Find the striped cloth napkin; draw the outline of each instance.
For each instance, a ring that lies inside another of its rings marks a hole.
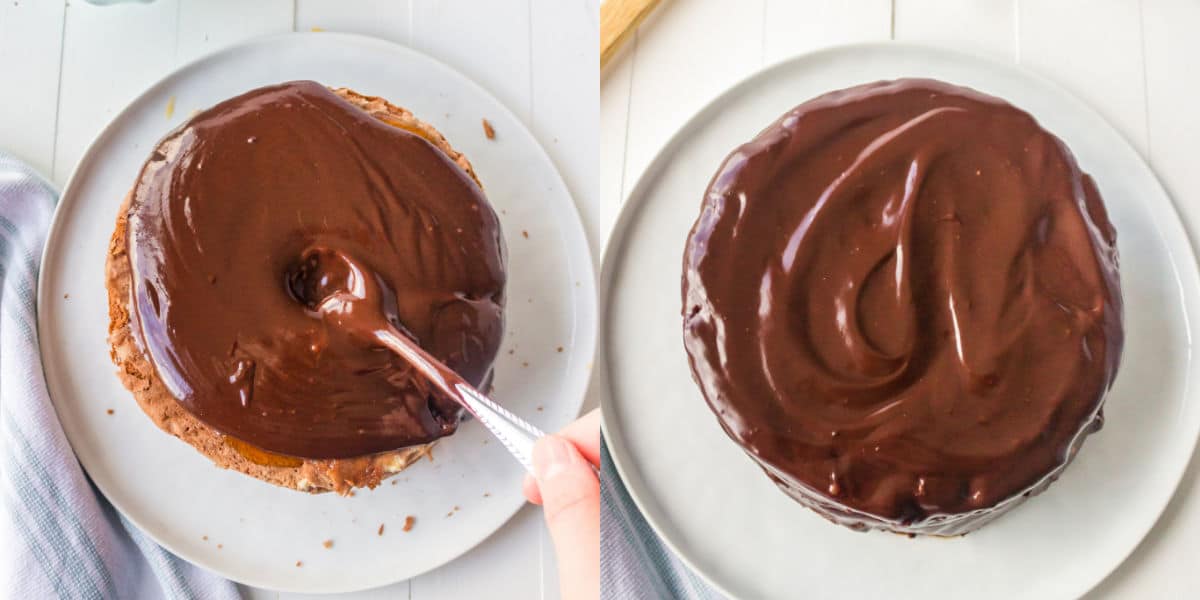
[[[651,600],[666,599],[689,600],[724,600],[724,596],[704,583],[665,546],[644,519],[629,496],[613,465],[605,443],[602,438],[601,508],[601,597],[607,599]]]
[[[0,598],[65,599],[155,598],[220,600],[240,598],[236,585],[171,555],[117,513],[95,489],[75,458],[47,394],[38,347],[35,302],[38,264],[57,195],[52,187],[24,164],[0,153],[0,510]]]

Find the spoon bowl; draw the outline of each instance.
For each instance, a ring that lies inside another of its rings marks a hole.
[[[286,275],[287,288],[292,298],[316,316],[355,335],[382,345],[404,359],[438,390],[461,405],[481,422],[528,471],[532,472],[532,450],[534,442],[545,433],[498,405],[400,331],[387,317],[384,286],[357,261],[343,253],[323,246],[315,246],[306,250]]]

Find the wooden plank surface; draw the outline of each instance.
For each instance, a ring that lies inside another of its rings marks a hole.
[[[411,43],[411,0],[295,0],[294,30],[300,32],[318,31],[322,30],[367,35],[407,45]],[[424,0],[412,0],[419,3]]]
[[[778,62],[788,57],[830,46],[852,43],[887,40],[891,33],[891,0],[816,0],[808,2],[796,2],[788,0],[767,0],[764,5],[763,24],[763,62],[767,64]]]
[[[625,59],[632,61],[632,77],[628,103],[626,151],[624,158],[624,197],[657,152],[691,115],[729,86],[762,64],[763,14],[765,0],[747,0],[734,4],[721,0],[693,0],[666,3],[644,21],[638,32],[635,51]],[[716,43],[716,40],[736,40],[736,43]]]
[[[1025,1],[1018,4],[1019,63],[1052,79],[1096,108],[1145,156],[1147,148],[1146,110],[1140,11],[1137,0],[1115,0],[1097,3],[1086,0],[1062,0],[1055,2]]]
[[[946,2],[938,0],[896,0],[893,21],[893,36],[895,40],[935,45],[1006,61],[1015,61],[1017,51],[1016,0],[962,0],[954,2]]]
[[[628,127],[628,116],[634,61],[628,58],[615,60],[601,75],[602,89],[600,100],[600,125],[599,206],[591,208],[591,228],[601,232],[596,235],[605,241],[619,211],[619,207],[627,195],[625,161]],[[633,39],[628,41],[624,52],[630,54],[637,50],[639,32],[634,32]]]
[[[530,122],[531,98],[531,73],[530,38],[531,16],[529,2],[497,2],[479,3],[472,0],[439,0],[435,2],[415,2],[412,7],[412,33],[410,45],[450,65],[486,88],[526,123]]]
[[[121,109],[149,86],[172,70],[176,63],[179,0],[160,0],[154,3],[98,6],[80,0],[67,4],[62,44],[62,67],[58,100],[58,122],[53,173],[55,183],[62,186],[89,143]]]
[[[57,104],[65,3],[19,0],[14,2],[0,2],[0,63],[3,67],[4,84],[0,86],[0,148],[27,162],[48,178],[52,174],[57,123]]]
[[[593,258],[597,259],[608,230],[607,222],[599,209],[602,204],[599,194],[599,113],[600,85],[595,66],[598,50],[598,0],[567,2],[560,0],[531,0],[530,22],[530,128],[543,147],[548,149],[575,200],[591,245]],[[564,28],[563,23],[576,24]],[[570,151],[558,152],[559,147]]]
[[[182,65],[221,48],[258,36],[292,31],[294,16],[294,6],[292,0],[256,0],[252,3],[241,0],[179,0],[176,64]],[[237,14],[236,18],[230,18],[230,14]]]

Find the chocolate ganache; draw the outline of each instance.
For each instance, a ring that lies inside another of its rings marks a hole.
[[[475,386],[487,386],[503,332],[504,249],[497,219],[476,180],[418,132],[381,122],[315,82],[296,82],[253,90],[200,113],[159,143],[135,185],[128,215],[133,312],[142,345],[167,388],[185,409],[217,431],[267,451],[304,458],[348,458],[425,443],[454,432],[463,412],[454,401],[438,395],[401,359],[308,308],[294,284],[316,252],[336,252],[347,257],[387,293],[387,319]]]
[[[728,157],[713,178],[686,247],[683,282],[684,337],[694,377],[725,430],[786,493],[830,519],[855,528],[949,535],[969,532],[1047,486],[1072,459],[1086,435],[1100,427],[1102,402],[1116,374],[1124,339],[1115,234],[1092,178],[1081,172],[1068,148],[1026,113],[989,95],[931,80],[899,80],[835,91],[798,106]]]

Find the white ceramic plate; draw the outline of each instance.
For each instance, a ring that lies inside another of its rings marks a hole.
[[[606,387],[604,425],[616,464],[635,501],[657,532],[694,570],[729,595],[738,598],[1069,598],[1084,594],[1124,560],[1150,528],[1172,494],[1192,452],[1200,425],[1200,406],[1189,392],[1199,367],[1190,342],[1199,334],[1200,294],[1195,259],[1176,212],[1155,176],[1129,144],[1095,112],[1056,86],[1013,67],[932,49],[896,44],[847,46],[802,56],[763,71],[726,92],[691,120],[657,156],[627,201],[607,250],[602,277],[601,384]],[[956,539],[909,538],[886,533],[859,533],[831,524],[784,496],[722,431],[692,381],[681,339],[680,272],[684,243],[708,182],[725,155],[795,105],[824,92],[866,82],[907,76],[935,77],[1002,97],[1033,114],[1045,127],[1065,140],[1084,169],[1095,177],[1118,232],[1127,334],[1123,363],[1107,405],[1105,429],[1088,439],[1074,463],[1047,492],[973,534]]]
[[[114,119],[80,161],[59,205],[43,259],[39,293],[39,331],[49,389],[71,444],[94,482],[120,511],[173,553],[240,582],[282,590],[331,592],[368,588],[412,577],[456,558],[502,526],[524,502],[519,490],[522,468],[474,421],[437,445],[433,462],[423,461],[374,491],[359,491],[355,497],[313,496],[280,488],[216,467],[192,448],[155,428],[115,377],[105,339],[108,322],[103,274],[106,249],[121,201],[156,141],[195,110],[262,85],[303,78],[388,98],[436,126],[472,162],[500,216],[509,251],[508,328],[496,370],[495,397],[502,404],[546,430],[555,430],[578,415],[595,346],[595,292],[591,258],[574,204],[553,164],[523,124],[482,88],[435,60],[406,48],[366,37],[323,33],[262,38],[210,56],[177,71],[147,91]],[[485,139],[480,119],[487,118],[498,132],[495,140]],[[406,514],[418,519],[411,533],[400,531]],[[335,541],[332,550],[321,547],[327,538]],[[174,116],[166,114],[173,98]]]

